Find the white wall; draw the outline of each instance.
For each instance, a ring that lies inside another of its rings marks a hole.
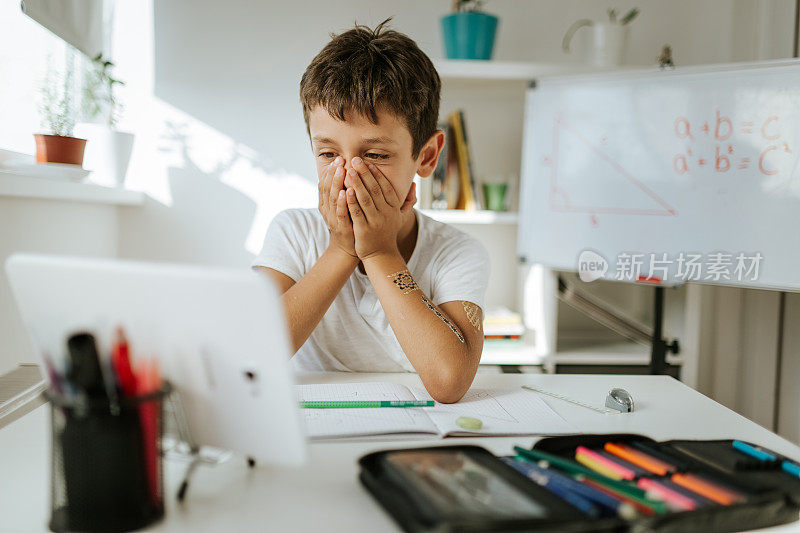
[[[393,27],[410,35],[433,58],[443,57],[439,18],[449,10],[449,2],[368,0],[297,2],[177,0],[164,2],[120,2],[115,55],[120,77],[130,82],[125,92],[128,108],[122,125],[138,133],[128,186],[149,192],[155,199],[142,209],[129,211],[121,217],[120,253],[125,257],[243,266],[259,250],[265,229],[274,214],[284,208],[317,205],[314,170],[298,98],[299,78],[310,60],[329,39],[329,34],[352,27],[354,20],[371,25],[393,15]],[[579,54],[567,55],[561,51],[561,36],[575,19],[604,17],[606,8],[613,5],[623,11],[639,5],[642,14],[632,25],[626,63],[651,65],[665,42],[672,45],[678,65],[732,60],[735,8],[729,1],[615,2],[544,0],[505,0],[488,3],[485,9],[501,17],[495,59],[580,62]],[[443,87],[442,115],[457,107],[465,107],[478,176],[520,174],[523,89],[514,87],[478,87],[447,81]],[[479,229],[480,237],[490,247],[502,242],[510,244],[507,258],[495,256],[488,304],[506,303],[515,308],[517,293],[513,230],[503,229],[495,239]]]

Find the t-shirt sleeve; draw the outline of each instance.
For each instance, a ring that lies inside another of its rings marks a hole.
[[[468,301],[474,303],[484,309],[484,302],[490,271],[490,261],[488,253],[483,245],[476,239],[472,237],[466,237],[446,246],[436,259],[431,298],[436,305],[451,301]]]
[[[303,243],[308,239],[304,239],[302,230],[303,222],[297,210],[283,210],[275,216],[271,222],[266,233],[261,252],[253,261],[251,266],[254,270],[258,267],[267,267],[278,271],[290,277],[296,282],[300,280],[305,273]]]

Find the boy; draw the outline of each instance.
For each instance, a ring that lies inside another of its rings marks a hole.
[[[476,239],[415,211],[414,174],[427,178],[432,174],[444,142],[444,133],[437,129],[440,81],[432,62],[409,37],[385,27],[386,21],[373,30],[360,26],[334,37],[311,62],[300,80],[300,98],[320,181],[318,209],[288,209],[278,214],[269,226],[262,251],[252,265],[273,277],[283,295],[295,364],[299,369],[380,372],[416,371],[432,397],[441,402],[457,402],[473,382],[483,346],[482,309],[489,271],[488,253]]]

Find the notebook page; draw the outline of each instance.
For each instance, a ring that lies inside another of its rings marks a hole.
[[[312,439],[330,439],[406,433],[438,433],[438,430],[421,408],[336,408],[331,409],[301,409],[306,429],[306,435]],[[299,401],[319,401],[323,400],[344,401],[384,400],[405,400],[410,401],[416,399],[407,387],[398,384],[377,382],[371,383],[316,384],[298,385],[296,389]]]
[[[539,396],[519,388],[511,389],[470,389],[460,401],[454,404],[441,404],[437,402],[435,407],[423,408],[443,436],[470,435],[557,435],[576,434],[581,433],[557,413]],[[481,430],[466,430],[457,425],[456,421],[461,415],[479,419],[482,423]],[[425,400],[432,399],[425,389],[410,389],[418,399]]]

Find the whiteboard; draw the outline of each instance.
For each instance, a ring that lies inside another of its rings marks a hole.
[[[597,278],[666,283],[697,282],[795,290],[800,289],[800,170],[800,62],[793,60],[685,68],[668,71],[649,70],[539,79],[526,95],[518,251],[524,261],[580,273],[586,281]]]

